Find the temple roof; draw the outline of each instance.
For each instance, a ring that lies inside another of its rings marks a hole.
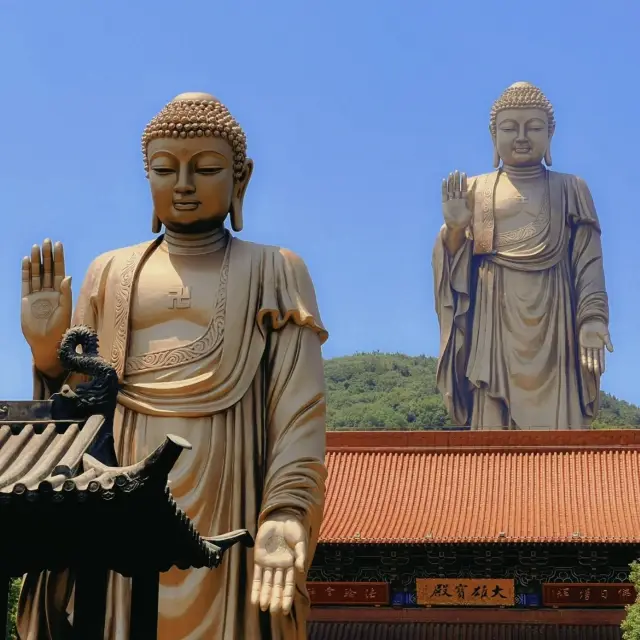
[[[540,543],[640,543],[640,430],[586,431],[363,432],[330,432],[327,441],[328,490],[320,541],[325,544]]]
[[[241,531],[207,539],[198,534],[189,518],[177,506],[168,487],[168,475],[183,450],[191,448],[189,443],[176,436],[168,436],[163,444],[139,463],[125,467],[109,466],[96,458],[106,435],[111,433],[102,416],[92,416],[87,421],[47,420],[28,422],[0,422],[0,546],[12,552],[3,556],[2,566],[17,576],[27,571],[78,566],[78,562],[101,560],[104,565],[125,575],[133,575],[141,566],[162,572],[175,565],[181,568],[218,566],[224,549],[236,542],[251,544],[250,535]]]

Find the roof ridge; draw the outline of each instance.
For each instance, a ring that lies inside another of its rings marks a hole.
[[[640,443],[628,445],[624,444],[616,445],[571,445],[561,446],[546,445],[534,446],[530,445],[520,446],[516,445],[488,446],[458,446],[454,445],[444,446],[425,445],[421,446],[405,446],[389,447],[367,446],[334,446],[328,445],[326,449],[327,454],[382,454],[396,455],[417,454],[498,454],[502,453],[509,454],[517,453],[526,454],[561,453],[582,453],[599,452],[603,453],[630,452],[640,451]]]
[[[337,450],[369,452],[374,451],[405,452],[410,453],[426,450],[487,450],[491,451],[502,450],[590,450],[625,449],[640,450],[640,429],[614,429],[610,430],[525,430],[453,431],[333,431],[327,433],[327,451]]]

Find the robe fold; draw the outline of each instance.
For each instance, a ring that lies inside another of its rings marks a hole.
[[[119,464],[129,465],[145,457],[171,433],[187,438],[194,450],[183,453],[169,476],[173,495],[204,537],[246,527],[254,537],[260,524],[273,512],[287,512],[301,520],[309,539],[307,566],[313,558],[322,516],[325,477],[325,390],[321,345],[327,337],[318,312],[313,284],[302,259],[286,250],[249,243],[233,238],[221,272],[218,297],[208,329],[200,338],[179,348],[155,351],[133,357],[128,355],[129,317],[139,271],[160,240],[102,255],[89,267],[74,314],[73,324],[86,324],[98,330],[101,355],[115,365],[122,383],[114,423],[114,434]],[[294,605],[290,616],[264,614],[249,603],[253,574],[253,551],[233,546],[218,569],[170,570],[160,578],[158,638],[162,640],[235,639],[305,640],[309,602],[304,575],[297,573]],[[73,598],[69,574],[28,576],[20,600],[18,626],[21,640],[67,638]],[[117,574],[110,575],[105,640],[128,640],[130,580]],[[47,397],[57,386],[36,371],[35,396]]]
[[[579,359],[578,334],[584,321],[598,319],[608,324],[609,319],[598,217],[587,186],[579,177],[548,171],[548,204],[539,217],[525,228],[504,234],[503,242],[497,241],[491,210],[498,173],[475,178],[471,190],[475,202],[473,223],[467,231],[466,240],[455,255],[450,255],[444,243],[444,226],[436,240],[433,255],[435,305],[440,327],[440,350],[436,381],[454,423],[475,428],[584,428],[589,426],[598,406],[599,378],[583,369]]]

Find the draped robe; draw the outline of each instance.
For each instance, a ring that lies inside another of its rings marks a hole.
[[[437,383],[453,421],[474,428],[587,428],[598,409],[599,377],[581,366],[578,341],[579,329],[585,321],[597,319],[608,325],[609,317],[603,267],[599,221],[588,187],[579,177],[548,171],[548,201],[538,220],[528,228],[507,235],[504,244],[500,242],[494,217],[495,193],[500,171],[475,178],[470,189],[475,211],[465,241],[455,255],[450,255],[444,243],[444,226],[436,240],[433,255],[435,305],[440,327],[440,349],[437,373]]]
[[[146,257],[158,246],[160,240],[105,254],[92,263],[84,280],[72,324],[86,324],[98,330],[101,355],[115,365],[122,383],[113,427],[119,463],[126,466],[145,457],[171,433],[185,437],[194,447],[181,455],[169,478],[175,500],[193,521],[200,535],[209,536],[247,527],[255,538],[258,526],[274,512],[286,512],[300,519],[308,535],[307,569],[313,557],[322,516],[325,477],[325,391],[321,345],[328,336],[319,316],[313,284],[302,260],[290,251],[232,239],[222,267],[216,304],[207,331],[197,340],[179,348],[156,351],[133,357],[128,356],[129,318],[138,275]],[[305,585],[306,576],[296,572],[296,589],[292,612],[288,616],[264,614],[249,603],[253,576],[253,550],[235,546],[226,553],[220,568],[183,571],[174,568],[160,577],[158,638],[162,640],[235,639],[305,640],[309,600]],[[22,640],[67,638],[73,603],[73,581],[66,572],[27,576],[20,601],[18,627]],[[130,580],[113,573],[109,580],[105,640],[128,640]],[[47,397],[57,386],[35,371],[35,397]]]

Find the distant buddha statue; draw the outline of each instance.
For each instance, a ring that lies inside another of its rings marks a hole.
[[[440,347],[437,382],[454,423],[478,429],[505,428],[587,429],[597,412],[600,378],[605,369],[605,350],[613,351],[608,329],[609,313],[604,274],[599,220],[586,182],[576,176],[549,171],[555,120],[552,105],[538,88],[520,81],[507,89],[492,107],[490,121],[496,171],[469,179],[457,170],[442,182],[444,222],[433,251],[435,300],[440,329]]]
[[[60,388],[64,377],[56,357],[57,344],[70,324],[87,324],[98,331],[101,355],[116,367],[121,383],[113,435],[120,465],[132,464],[152,452],[170,432],[188,439],[194,450],[183,454],[169,476],[174,497],[204,537],[247,527],[256,540],[255,549],[232,548],[217,570],[170,571],[160,576],[158,639],[305,639],[309,603],[305,582],[320,528],[325,490],[325,390],[321,344],[328,338],[319,315],[313,284],[303,260],[288,250],[241,241],[223,227],[229,214],[234,232],[243,228],[243,200],[254,164],[247,158],[245,133],[224,105],[209,94],[182,94],[169,103],[146,127],[141,144],[153,202],[152,232],[167,231],[150,242],[105,253],[89,266],[72,320],[70,280],[65,274],[62,246],[46,241],[22,261],[22,328],[33,354],[37,398],[45,398]],[[28,576],[20,600],[18,627],[21,638],[69,638],[73,576],[56,572]],[[127,640],[131,582],[116,573],[109,578],[106,639]]]

